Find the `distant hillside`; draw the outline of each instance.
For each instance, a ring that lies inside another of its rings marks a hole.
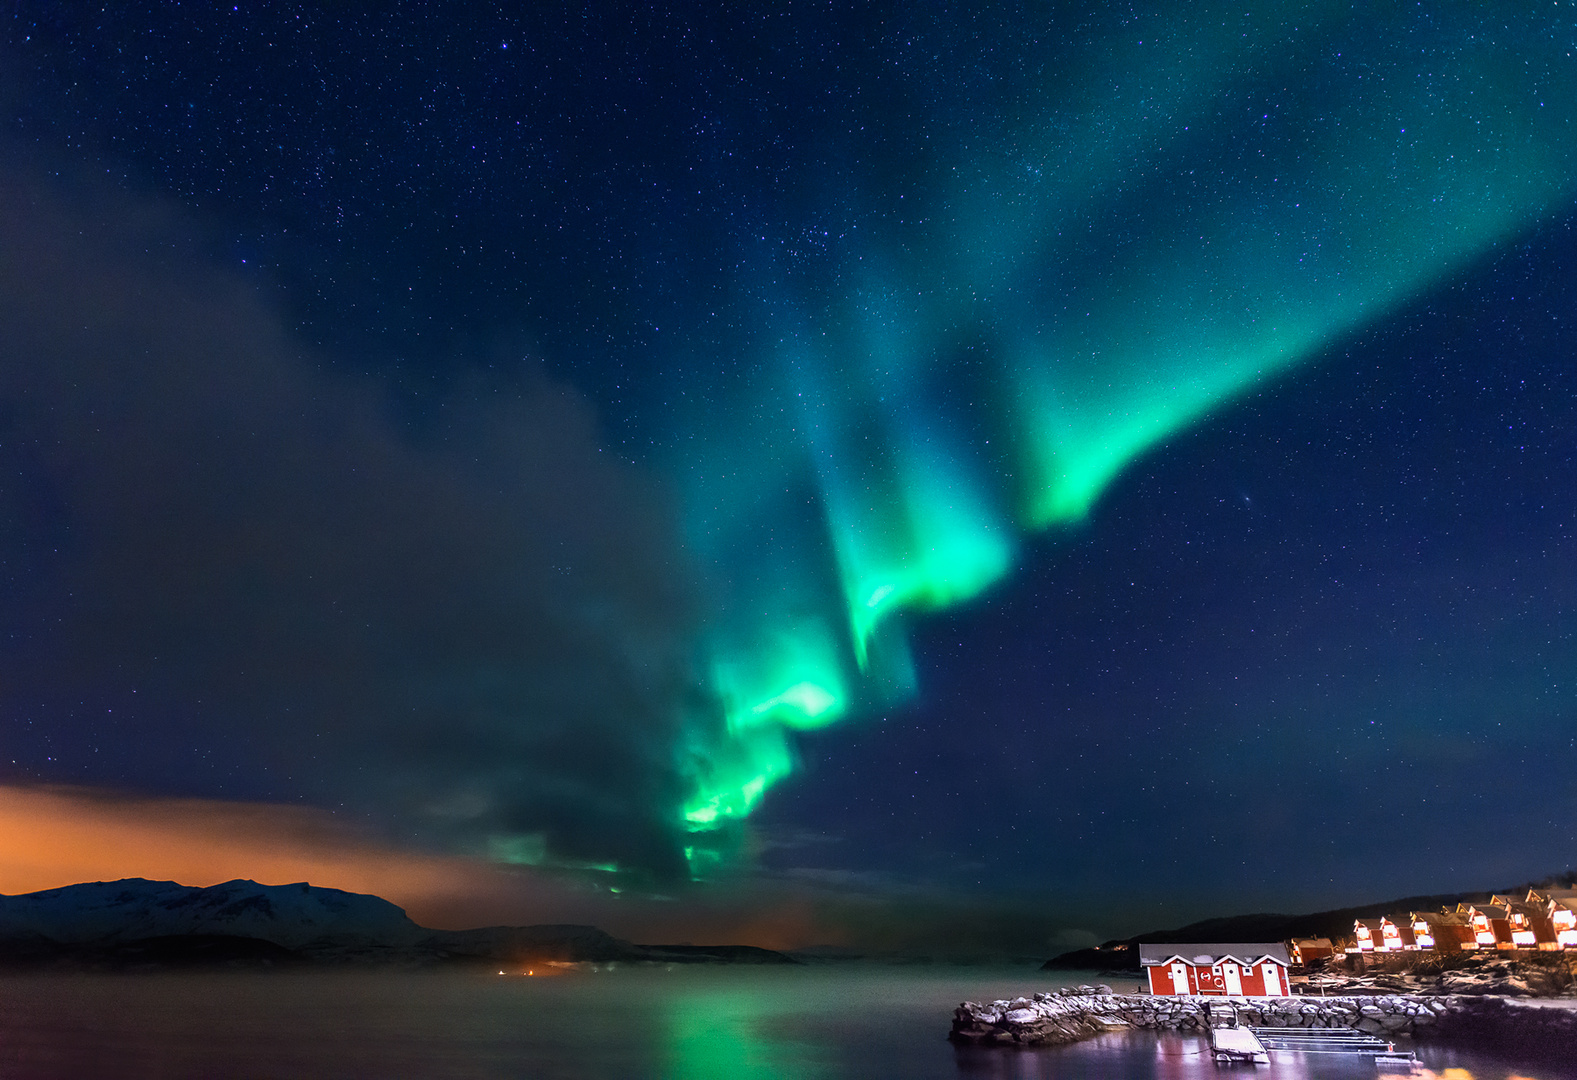
[[[641,945],[618,939],[591,925],[548,925],[445,931],[423,928],[409,919],[401,908],[378,897],[312,886],[306,882],[273,887],[242,879],[204,888],[141,879],[80,884],[18,896],[0,896],[0,965],[125,968],[151,966],[356,964],[377,963],[417,966],[448,964],[510,965],[549,962],[719,963],[788,964],[797,962],[782,954],[749,946]]]
[[[434,953],[439,960],[500,960],[516,962],[550,960],[572,962],[715,963],[790,964],[798,962],[784,954],[752,946],[638,945],[613,937],[594,927],[577,925],[542,925],[521,927],[494,927],[462,931],[430,931],[417,945]]]
[[[1488,891],[1415,896],[1334,910],[1298,915],[1260,913],[1210,919],[1174,929],[1146,932],[1127,939],[1116,939],[1091,948],[1061,954],[1043,963],[1042,970],[1095,970],[1133,972],[1140,970],[1136,944],[1177,942],[1204,943],[1275,942],[1297,937],[1337,937],[1352,933],[1354,920],[1415,911],[1433,911],[1462,902],[1486,902],[1493,893],[1513,895],[1568,879],[1566,874],[1556,878]]]

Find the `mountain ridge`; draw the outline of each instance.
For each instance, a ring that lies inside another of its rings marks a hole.
[[[614,937],[594,926],[574,924],[486,927],[457,931],[435,930],[418,925],[398,906],[377,896],[297,883],[267,886],[244,878],[205,887],[136,878],[107,882],[87,882],[27,894],[0,895],[0,965],[117,967],[222,964],[237,966],[382,963],[403,965],[573,963],[587,962],[796,964],[784,954],[747,945],[640,945]]]

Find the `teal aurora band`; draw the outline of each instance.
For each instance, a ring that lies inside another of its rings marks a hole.
[[[1126,464],[1224,401],[1288,370],[1567,206],[1577,175],[1577,78],[1569,26],[1470,4],[1411,6],[1278,5],[1283,51],[1248,46],[1236,23],[1199,8],[1177,15],[1156,43],[1105,41],[1083,51],[1088,62],[1042,75],[1036,92],[990,110],[944,72],[937,81],[957,96],[937,105],[965,135],[928,153],[924,182],[893,191],[831,194],[880,206],[875,225],[830,238],[811,229],[741,257],[735,277],[757,326],[754,351],[731,366],[693,363],[670,399],[669,472],[682,479],[688,541],[704,566],[715,614],[706,631],[704,663],[724,719],[693,723],[684,753],[696,787],[685,808],[693,873],[727,851],[727,829],[793,768],[791,730],[816,728],[913,690],[903,618],[975,599],[1012,569],[1017,540],[1032,531],[1075,526]],[[795,247],[837,254],[797,262]]]

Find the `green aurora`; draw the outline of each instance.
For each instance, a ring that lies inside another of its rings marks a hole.
[[[708,571],[717,610],[706,644],[712,689],[725,721],[720,729],[698,721],[685,749],[696,788],[685,809],[695,873],[727,846],[726,831],[794,768],[791,732],[818,728],[914,690],[903,619],[976,599],[1012,569],[1019,536],[1077,525],[1127,465],[1230,399],[1312,358],[1568,206],[1577,173],[1572,22],[1456,4],[1425,12],[1414,7],[1278,6],[1275,32],[1244,34],[1242,16],[1195,9],[1124,44],[1097,42],[1029,97],[1006,105],[961,80],[934,105],[927,129],[955,134],[953,154],[929,153],[900,197],[847,192],[849,201],[885,206],[880,225],[846,238],[814,271],[761,259],[751,289],[767,332],[741,383],[713,390],[729,404],[687,417],[674,472],[685,478],[691,543]]]

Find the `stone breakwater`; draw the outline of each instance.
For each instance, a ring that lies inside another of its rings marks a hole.
[[[1114,994],[1105,986],[1077,988],[987,1003],[963,1002],[955,1012],[950,1039],[957,1043],[1008,1046],[1052,1046],[1075,1042],[1113,1028],[1127,1027],[1202,1032],[1209,1027],[1211,1014],[1235,1010],[1239,1024],[1260,1027],[1312,1028],[1331,1027],[1354,1028],[1385,1037],[1418,1035],[1444,1022],[1462,1006],[1452,998],[1390,995],[1318,998],[1179,997]]]

